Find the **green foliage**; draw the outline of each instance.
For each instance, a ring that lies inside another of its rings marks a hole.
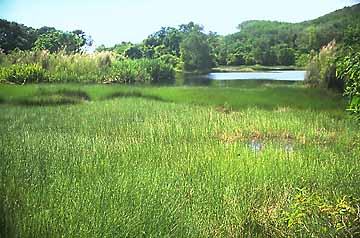
[[[108,51],[91,54],[78,53],[74,54],[69,54],[65,52],[51,53],[47,51],[16,51],[8,55],[0,54],[0,60],[2,57],[2,80],[12,82],[21,83],[26,82],[30,83],[45,82],[54,82],[58,83],[71,82],[111,82],[134,83],[147,82],[151,83],[162,82],[171,82],[174,78],[174,71],[171,65],[163,60],[153,60],[149,59],[133,60],[126,59],[124,60],[117,60],[117,55]],[[35,73],[27,68],[39,70],[44,74],[44,78],[39,76],[39,80],[35,80],[26,74]],[[31,64],[33,61],[36,65]]]
[[[306,67],[306,72],[304,82],[308,85],[315,87],[319,86],[320,84],[320,63],[317,55],[313,52],[311,59]]]
[[[301,54],[301,53],[296,55],[295,65],[299,67],[304,67],[308,65],[309,63],[310,58],[310,54],[305,53]]]
[[[305,233],[311,234],[315,237],[320,237],[324,234],[329,237],[357,237],[360,233],[358,208],[360,200],[345,196],[339,198],[334,201],[329,201],[317,193],[311,193],[308,189],[304,188],[298,191],[289,202],[288,207],[286,208],[279,209],[278,213],[277,221],[281,221],[277,225],[277,229],[282,230],[282,236],[292,236],[290,235],[300,236]]]
[[[189,35],[181,44],[181,58],[184,64],[183,66],[185,71],[206,71],[210,70],[213,65],[213,60],[211,56],[210,48],[205,35],[201,32],[193,31]]]
[[[52,52],[56,52],[61,50],[65,50],[67,52],[80,52],[84,46],[91,46],[92,42],[91,37],[86,35],[82,30],[77,30],[70,32],[65,32],[57,30],[52,27],[43,27],[36,29],[19,24],[14,22],[10,22],[5,20],[0,19],[0,48],[4,50],[7,54],[8,53],[16,49],[21,50],[29,50],[33,48],[40,50],[48,50]]]
[[[174,69],[179,67],[180,62],[180,58],[177,57],[170,54],[166,54],[161,56],[160,55],[159,60],[163,61],[166,65],[167,64],[171,65]]]
[[[124,55],[126,58],[133,59],[139,59],[143,57],[141,49],[140,50],[139,46],[133,45],[131,46],[124,51]]]
[[[284,65],[288,66],[290,65],[294,65],[295,61],[295,50],[291,48],[285,47],[287,48],[280,48],[277,55],[278,59],[277,61],[279,65]]]
[[[49,81],[45,71],[41,66],[34,64],[14,64],[16,65],[12,65],[9,67],[1,67],[0,70],[0,80],[17,84],[36,83],[45,82]]]
[[[73,52],[79,52],[81,51],[81,47],[85,44],[84,39],[73,33],[70,33],[58,31],[53,31],[51,32],[46,34],[40,35],[34,44],[34,48],[36,51],[43,50],[47,50],[50,52],[55,52],[64,51],[68,53]]]
[[[327,88],[335,88],[342,91],[342,85],[341,81],[338,81],[336,77],[336,44],[334,39],[326,46],[322,48],[319,54],[312,52],[310,61],[306,69],[305,83],[315,86],[319,86]]]
[[[26,50],[27,50],[31,49],[33,44],[35,41],[37,36],[36,31],[35,29],[13,22],[10,22],[6,20],[0,19],[0,48],[2,49],[7,53],[15,49]]]
[[[116,62],[111,68],[110,73],[108,77],[108,81],[114,82],[125,83],[146,83],[171,82],[174,78],[174,71],[170,64],[166,64],[160,60],[140,59],[142,60],[128,60]]]
[[[360,52],[354,52],[344,58],[340,58],[337,63],[337,76],[345,80],[345,90],[344,95],[349,98],[349,104],[347,110],[354,114],[354,116],[360,121]]]
[[[240,53],[235,53],[233,54],[229,54],[227,57],[227,62],[226,64],[231,66],[242,65],[246,64],[246,61],[244,55]]]
[[[241,55],[254,59],[256,63],[268,65],[291,65],[295,64],[295,55],[309,54],[311,50],[319,51],[325,45],[334,39],[340,44],[347,41],[343,33],[347,26],[351,25],[360,20],[360,3],[331,13],[313,20],[299,23],[290,23],[271,21],[245,21],[238,26],[239,32],[231,34],[219,39],[216,51],[217,62],[222,65],[240,63],[244,62],[241,60],[236,60],[234,56]],[[304,67],[307,63],[304,58],[302,61],[297,61],[296,64]]]

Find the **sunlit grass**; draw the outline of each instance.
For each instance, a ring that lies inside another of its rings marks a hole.
[[[61,85],[15,87],[1,85],[1,96],[5,101],[0,107],[0,133],[1,213],[0,224],[4,237],[209,237],[320,236],[318,232],[326,228],[325,234],[340,235],[355,234],[354,225],[349,225],[356,215],[345,209],[340,215],[335,205],[341,204],[339,199],[345,198],[344,204],[353,209],[359,196],[359,164],[360,146],[359,127],[352,120],[348,120],[343,111],[343,102],[335,95],[297,86],[292,87],[228,88],[145,87]],[[79,94],[64,93],[84,91],[89,98],[74,105],[40,106],[14,105],[17,100],[49,95],[63,95],[73,97]],[[335,218],[344,219],[346,226],[337,230]],[[317,212],[317,204],[326,205],[332,213],[325,211]],[[261,142],[261,148],[254,148],[252,141]],[[314,215],[302,217],[309,209]]]

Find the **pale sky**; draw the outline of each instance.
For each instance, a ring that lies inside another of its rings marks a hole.
[[[246,20],[272,20],[292,22],[298,22],[313,19],[341,8],[352,5],[360,1],[348,0],[300,0],[296,1],[286,0],[181,0],[174,1],[166,0],[41,0],[0,0],[0,18],[20,23],[36,28],[43,26],[51,26],[61,30],[71,31],[76,29],[80,29],[91,35],[97,45],[103,44],[110,46],[123,41],[140,42],[149,35],[157,31],[163,26],[176,26],[193,21],[204,26],[206,31],[213,31],[223,35],[236,32],[237,25]]]

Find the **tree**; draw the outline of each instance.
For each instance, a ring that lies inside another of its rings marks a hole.
[[[139,59],[143,57],[143,55],[141,50],[138,45],[134,45],[130,46],[126,51],[125,49],[124,56],[130,59]]]
[[[183,38],[183,35],[178,29],[170,27],[162,27],[159,31],[151,35],[146,39],[145,39],[143,43],[146,49],[151,49],[156,52],[155,48],[160,49],[161,49],[161,55],[159,55],[155,53],[155,57],[159,57],[164,54],[171,54],[175,56],[180,56],[180,44]]]
[[[277,55],[278,60],[277,60],[280,65],[293,65],[295,62],[295,50],[291,48],[287,47],[282,47],[284,48],[280,48]]]
[[[181,45],[181,58],[184,64],[184,70],[191,71],[208,71],[213,65],[213,60],[211,56],[211,52],[206,36],[202,33],[198,31],[193,31],[185,38]]]
[[[37,50],[47,50],[51,52],[58,52],[62,50],[63,50],[68,53],[75,52],[80,52],[82,47],[83,45],[84,47],[84,42],[82,38],[81,38],[77,35],[73,33],[58,31],[53,31],[46,34],[44,34],[38,37],[34,44],[34,49]]]
[[[81,43],[82,47],[88,47],[92,46],[93,42],[93,40],[91,36],[87,35],[84,31],[80,30],[75,30],[70,33],[72,33],[79,37],[80,38],[82,42]]]
[[[13,22],[11,22],[4,20],[0,19],[0,48],[4,50],[5,54],[17,48],[18,49],[23,50],[27,50],[31,49],[32,46],[36,39],[36,33],[35,29]]]

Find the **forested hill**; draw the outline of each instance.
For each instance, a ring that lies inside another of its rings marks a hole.
[[[232,65],[260,63],[265,65],[278,64],[294,64],[295,60],[301,61],[306,61],[306,55],[312,50],[318,50],[329,42],[334,39],[339,43],[342,43],[344,32],[349,26],[360,25],[360,3],[351,7],[346,7],[323,16],[316,19],[299,23],[291,23],[272,21],[266,21],[254,20],[243,22],[238,26],[239,32],[225,36],[221,46],[217,51],[219,63]]]

